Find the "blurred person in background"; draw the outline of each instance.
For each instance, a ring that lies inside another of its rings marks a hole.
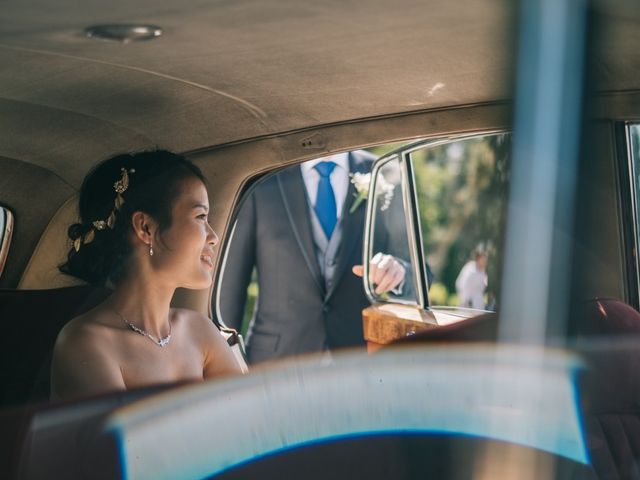
[[[488,282],[488,277],[486,272],[488,257],[486,250],[481,247],[477,247],[474,253],[474,258],[466,263],[462,268],[455,282],[457,292],[460,306],[478,309],[485,309],[484,294],[487,288]]]

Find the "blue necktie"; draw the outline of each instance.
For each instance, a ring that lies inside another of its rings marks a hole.
[[[336,165],[334,162],[326,161],[317,163],[314,167],[320,175],[315,206],[315,211],[322,227],[328,240],[331,236],[337,222],[337,211],[335,195],[330,180],[330,176]]]

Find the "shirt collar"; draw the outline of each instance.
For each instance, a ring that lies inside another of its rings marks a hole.
[[[348,152],[344,152],[329,156],[307,161],[301,164],[302,172],[306,174],[312,170],[315,172],[314,168],[316,164],[322,161],[331,161],[335,162],[337,166],[342,168],[349,172],[349,156]]]

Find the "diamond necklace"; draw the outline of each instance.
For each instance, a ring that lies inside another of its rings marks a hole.
[[[167,336],[163,338],[158,339],[144,330],[129,322],[121,313],[114,309],[114,310],[128,327],[135,332],[148,338],[152,341],[157,345],[161,347],[168,345],[171,339],[171,323],[169,320],[169,332]]]

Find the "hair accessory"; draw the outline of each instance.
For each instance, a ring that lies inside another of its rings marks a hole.
[[[95,230],[103,230],[107,227],[107,223],[105,221],[101,220],[97,220],[97,221],[92,222],[93,227],[94,225]]]
[[[117,212],[121,209],[124,204],[124,199],[122,195],[129,187],[129,173],[135,173],[135,169],[127,169],[123,167],[121,170],[121,177],[113,185],[116,196],[114,202],[114,207],[106,220],[97,220],[92,222],[91,227],[87,233],[75,239],[73,245],[76,252],[78,252],[83,244],[89,244],[94,240],[96,230],[113,229],[115,222]]]

